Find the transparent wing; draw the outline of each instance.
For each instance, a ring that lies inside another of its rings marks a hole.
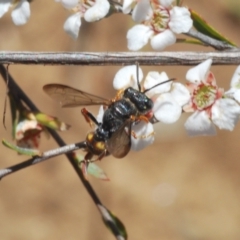
[[[48,84],[43,87],[44,91],[52,98],[60,102],[62,107],[74,107],[78,106],[97,105],[106,105],[108,106],[111,102],[111,101],[94,95],[80,90],[78,90],[68,86],[60,84]]]
[[[112,136],[107,142],[107,149],[114,157],[118,158],[122,158],[126,156],[130,150],[131,146],[131,123],[128,123],[128,132],[126,132],[125,126],[126,128],[126,124],[125,124],[115,132]]]

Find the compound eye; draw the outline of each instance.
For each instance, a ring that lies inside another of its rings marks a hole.
[[[153,101],[151,99],[147,99],[147,101],[148,109],[152,109],[153,107]]]
[[[153,103],[151,99],[147,98],[144,100],[144,102],[142,106],[142,111],[147,111],[152,109],[153,107]]]

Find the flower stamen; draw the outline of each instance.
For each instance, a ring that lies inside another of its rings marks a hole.
[[[151,25],[153,30],[157,33],[159,33],[167,29],[168,28],[168,24],[170,20],[170,16],[168,10],[161,7],[158,9],[154,10],[150,25]]]
[[[202,110],[209,107],[213,105],[216,99],[217,94],[217,90],[216,87],[204,85],[205,84],[201,84],[193,93],[193,103],[198,110]]]

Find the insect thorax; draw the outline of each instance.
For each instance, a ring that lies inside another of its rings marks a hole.
[[[147,97],[145,93],[139,91],[131,87],[130,87],[126,89],[123,94],[123,97],[129,99],[134,105],[138,112],[138,115],[144,115],[148,113],[148,112],[152,110],[153,106],[153,101],[149,98]]]

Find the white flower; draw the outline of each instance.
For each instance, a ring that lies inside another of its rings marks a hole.
[[[153,109],[154,115],[158,121],[168,124],[171,124],[177,121],[180,117],[182,113],[182,109],[184,105],[188,103],[190,99],[190,95],[189,92],[185,86],[180,83],[174,83],[174,81],[171,85],[171,90],[168,92],[163,93],[158,96],[154,102],[154,106]]]
[[[10,0],[1,0],[0,3],[0,18],[11,8],[9,7],[14,7],[14,8],[11,14],[12,19],[15,25],[21,25],[25,24],[28,20],[30,16],[30,5],[28,1],[26,0],[16,0],[18,1]]]
[[[147,96],[151,97],[154,103],[153,111],[154,115],[157,120],[166,124],[170,124],[176,122],[180,117],[182,112],[182,108],[190,99],[190,95],[188,90],[183,84],[170,81],[170,82],[162,84],[158,86],[147,92]],[[162,83],[170,79],[164,71],[160,74],[157,72],[149,72],[144,82],[144,89],[149,89],[157,84]]]
[[[133,20],[137,22],[141,22],[141,21],[145,20],[146,11],[148,8],[150,12],[151,10],[150,5],[150,1],[148,0],[123,0],[122,12],[125,14],[129,14],[131,12],[132,8],[133,5],[134,7],[132,12]],[[145,14],[140,14],[140,13],[144,13]]]
[[[81,27],[81,15],[78,13],[76,13],[68,17],[64,24],[63,29],[64,27],[65,32],[75,39],[77,39],[79,31],[80,25]]]
[[[238,66],[234,73],[234,74],[231,80],[230,87],[231,87],[230,90],[228,90],[225,94],[225,95],[230,97],[234,99],[239,103],[240,103],[240,66]]]
[[[30,120],[24,119],[17,124],[15,134],[15,139],[17,143],[17,146],[25,148],[36,149],[39,147],[40,139],[40,135],[43,130],[43,126],[40,124],[35,120]]]
[[[106,0],[85,0],[87,1],[79,0],[57,0],[57,2],[61,2],[64,7],[68,9],[73,11],[73,15],[72,15],[68,18],[64,24],[64,29],[69,35],[75,39],[78,37],[79,29],[81,25],[81,20],[82,16],[87,22],[92,22],[97,21],[105,17],[108,13],[110,8],[110,3]]]
[[[151,122],[146,123],[142,121],[132,126],[132,129],[135,134],[135,136],[132,136],[131,139],[131,149],[135,151],[139,151],[146,147],[147,146],[153,143],[154,139],[154,133],[153,124],[149,123]]]
[[[75,8],[73,7],[77,6],[78,2],[78,0],[54,0],[57,2],[61,2],[61,3],[65,8],[70,9]]]
[[[63,131],[69,129],[70,125],[67,124],[61,121],[57,118],[40,112],[32,112],[24,111],[22,112],[16,109],[12,110],[15,111],[15,115],[19,117],[13,121],[18,123],[17,124],[13,126],[14,139],[16,140],[18,146],[26,148],[35,148],[35,149],[39,147],[40,140],[40,136],[41,132],[45,131],[47,134],[46,127],[48,127],[54,130]]]
[[[114,89],[119,90],[124,89],[131,86],[136,89],[137,89],[137,72],[136,65],[132,65],[130,66],[126,66],[120,69],[116,74],[113,81],[113,85]],[[141,68],[138,68],[138,79],[140,84],[143,79],[143,73]]]
[[[182,112],[182,106],[186,104],[190,100],[190,95],[186,87],[179,83],[174,83],[171,81],[165,83],[165,81],[170,80],[165,72],[160,73],[156,72],[149,72],[143,82],[143,74],[141,68],[138,69],[139,81],[141,84],[142,91],[145,91],[147,96],[152,99],[153,103],[154,103],[153,108],[150,112],[145,115],[149,120],[154,115],[157,120],[166,123],[172,123],[178,120]],[[153,128],[152,124],[149,121],[148,123],[141,121],[140,123],[138,122],[131,127],[136,136],[132,136],[132,149],[139,150],[146,146],[150,144],[154,141]],[[120,90],[124,89],[130,86],[138,90],[137,77],[137,72],[136,65],[124,67],[118,71],[113,81],[113,85],[115,89]]]
[[[0,4],[0,17],[1,17],[8,11],[12,4],[12,0],[4,0],[6,1],[1,1]]]
[[[154,50],[161,50],[168,46],[173,44],[176,42],[176,38],[175,34],[178,34],[188,32],[192,26],[193,21],[190,17],[190,13],[188,9],[184,7],[180,7],[176,6],[172,7],[173,0],[166,0],[152,1],[144,0],[138,2],[133,11],[132,15],[133,19],[137,22],[142,22],[142,24],[136,25],[128,31],[127,36],[128,44],[128,48],[135,51],[140,49],[147,44],[148,40],[151,39],[151,45]],[[128,10],[130,5],[127,1],[126,8]]]
[[[218,126],[221,129],[229,130],[233,130],[239,118],[240,111],[240,107],[234,99],[223,98],[224,90],[220,88],[216,85],[216,81],[213,74],[209,70],[213,61],[209,59],[195,67],[190,69],[187,73],[186,77],[189,82],[188,87],[191,95],[191,99],[189,103],[184,107],[184,111],[189,112],[195,112],[186,120],[185,127],[189,135],[212,135],[216,134],[216,132],[214,124]]]
[[[97,122],[101,123],[103,118],[104,112],[104,108],[102,104],[99,109],[99,110],[98,114],[96,118]]]

